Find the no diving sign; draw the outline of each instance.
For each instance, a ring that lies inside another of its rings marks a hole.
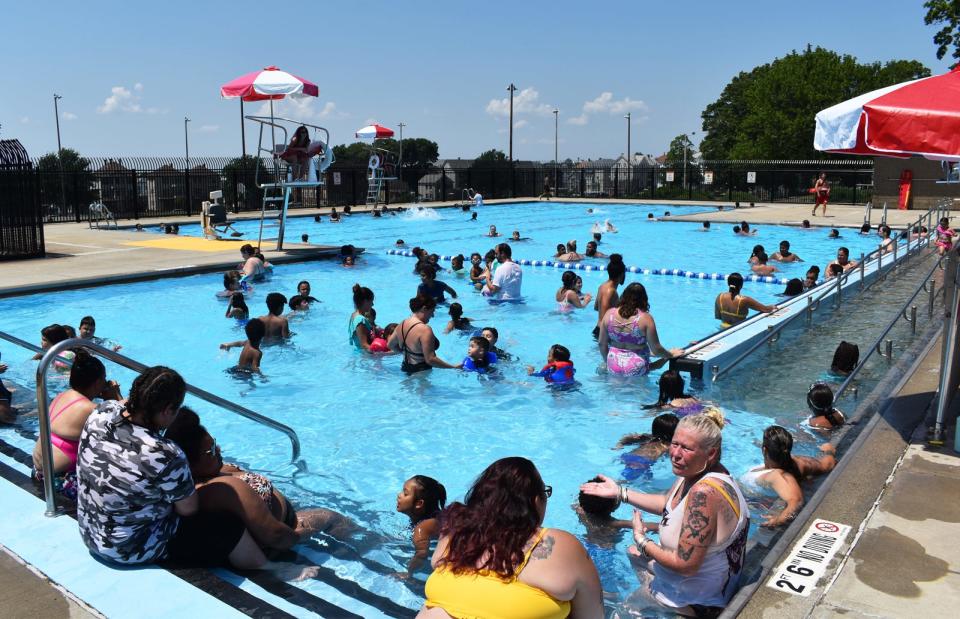
[[[850,526],[818,519],[810,527],[800,540],[795,544],[790,553],[774,572],[767,582],[767,586],[791,594],[807,597],[815,587],[817,582],[825,573],[828,564],[842,544],[850,530]]]

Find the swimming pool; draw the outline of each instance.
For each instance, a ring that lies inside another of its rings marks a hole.
[[[547,524],[584,534],[572,509],[579,483],[600,472],[618,476],[623,467],[613,446],[623,434],[647,430],[654,413],[641,407],[657,399],[655,379],[623,380],[597,372],[600,358],[590,333],[597,316],[590,309],[564,315],[556,313],[553,294],[559,286],[560,269],[529,267],[524,268],[524,305],[490,306],[463,281],[448,274],[441,277],[459,291],[466,313],[478,326],[495,325],[500,331],[500,346],[519,358],[503,368],[502,380],[479,380],[476,375],[441,370],[408,378],[400,373],[398,357],[374,359],[356,354],[347,345],[346,321],[352,310],[350,288],[356,281],[377,292],[378,323],[397,322],[408,315],[406,304],[418,284],[411,259],[384,254],[398,237],[440,253],[484,251],[498,240],[481,237],[490,218],[503,231],[518,229],[535,240],[513,245],[517,258],[548,258],[555,243],[577,235],[583,249],[593,220],[611,218],[621,233],[603,236],[602,251],[622,251],[628,265],[732,271],[742,269],[754,243],[764,243],[771,252],[781,238],[790,239],[799,255],[822,266],[834,255],[838,241],[825,239],[825,232],[763,225],[757,238],[733,237],[726,225],[702,234],[695,223],[647,223],[646,212],[662,214],[664,207],[602,206],[605,213],[585,214],[586,205],[527,204],[483,208],[479,225],[456,210],[376,219],[360,215],[341,225],[319,224],[331,243],[367,246],[368,252],[353,270],[328,262],[283,265],[247,299],[255,316],[263,311],[265,293],[276,290],[292,296],[300,279],[309,280],[322,303],[290,322],[295,335],[289,345],[265,349],[262,378],[239,379],[225,371],[236,362],[236,352],[221,353],[218,343],[243,338],[241,326],[223,317],[225,303],[213,296],[220,287],[219,275],[201,275],[0,300],[5,330],[31,341],[50,322],[77,324],[82,315],[95,315],[99,334],[124,345],[123,353],[146,363],[172,365],[192,383],[298,429],[308,473],[294,476],[287,462],[290,448],[283,436],[199,402],[192,402],[231,460],[272,472],[280,485],[299,506],[323,505],[341,511],[390,541],[364,554],[392,571],[402,568],[411,553],[405,518],[394,512],[395,495],[405,479],[416,473],[434,476],[446,485],[451,499],[460,499],[474,477],[491,461],[510,454],[532,458],[555,491],[547,511]],[[627,274],[646,286],[664,345],[675,347],[714,332],[713,299],[727,287],[720,281]],[[782,411],[783,388],[743,401],[727,392],[722,402],[731,424],[725,431],[724,463],[737,475],[761,460],[757,445],[764,427]],[[562,343],[572,350],[580,388],[559,393],[526,376],[523,365],[541,366],[552,343]],[[615,549],[593,549],[607,589],[623,600],[637,584],[623,552],[629,541],[625,535]],[[369,589],[414,609],[420,605],[419,591],[358,563],[345,563],[343,572]],[[28,385],[35,367],[23,350],[0,343],[9,378]],[[663,460],[633,486],[645,490],[663,490],[672,482],[669,465]],[[440,356],[453,363],[463,359],[466,337],[441,334]],[[783,287],[748,283],[745,292],[769,304]],[[873,248],[873,238],[843,238],[853,255]],[[584,271],[584,290],[594,292],[605,276]],[[817,444],[811,439],[798,446],[798,453],[813,453]],[[432,325],[440,332],[447,319],[441,309]],[[132,374],[111,371],[128,388]],[[30,447],[23,437],[2,434],[12,442]],[[786,266],[800,278],[807,264]],[[805,374],[792,380],[807,384],[813,379]],[[311,591],[311,581],[297,585]]]

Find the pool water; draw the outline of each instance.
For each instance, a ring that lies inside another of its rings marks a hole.
[[[34,342],[41,328],[52,322],[76,324],[88,313],[97,318],[97,334],[123,345],[122,353],[148,364],[173,366],[191,383],[296,428],[300,437],[307,471],[295,475],[289,464],[289,441],[282,435],[188,397],[230,460],[268,472],[298,507],[323,506],[343,512],[386,541],[357,551],[389,571],[402,570],[412,553],[407,519],[395,512],[395,497],[405,480],[416,473],[433,476],[445,484],[450,500],[459,500],[485,466],[503,456],[520,455],[532,459],[553,489],[545,523],[587,537],[573,509],[580,483],[601,472],[619,478],[624,467],[613,447],[624,434],[649,431],[655,412],[642,407],[657,400],[656,376],[631,380],[605,374],[591,331],[598,317],[590,308],[560,315],[554,299],[562,270],[524,266],[524,305],[490,305],[464,280],[446,272],[440,277],[458,291],[458,299],[476,327],[497,326],[501,347],[515,356],[493,379],[447,369],[404,376],[398,356],[373,357],[357,353],[346,343],[354,282],[375,290],[379,326],[404,319],[419,281],[410,258],[384,254],[398,237],[443,254],[488,250],[497,240],[482,237],[490,221],[506,232],[517,229],[534,240],[513,245],[515,258],[548,259],[556,242],[577,236],[582,251],[594,220],[610,218],[621,232],[604,236],[601,250],[622,252],[628,265],[719,271],[744,270],[753,243],[764,243],[771,253],[781,238],[790,239],[797,254],[822,266],[834,256],[838,241],[826,239],[825,231],[763,225],[755,238],[734,237],[725,225],[703,234],[696,223],[646,223],[646,212],[662,213],[664,208],[606,204],[590,215],[586,205],[533,204],[482,208],[480,224],[453,210],[379,218],[356,216],[339,225],[294,219],[289,239],[302,227],[318,242],[366,246],[367,252],[353,269],[325,261],[277,266],[270,281],[259,283],[247,301],[253,316],[265,313],[264,297],[273,290],[292,296],[300,280],[309,280],[320,303],[290,319],[293,337],[287,345],[264,348],[263,377],[239,378],[227,370],[237,362],[238,350],[220,352],[219,343],[244,339],[242,325],[224,317],[226,302],[216,297],[222,277],[211,274],[2,299],[3,330]],[[727,286],[719,281],[627,274],[646,286],[663,345],[675,348],[716,331],[712,303]],[[733,397],[721,403],[731,424],[725,431],[724,464],[737,476],[761,461],[759,438],[777,413],[762,392],[744,401]],[[611,549],[587,544],[598,563],[605,589],[617,600],[624,600],[638,585],[624,553],[631,537],[625,533]],[[419,608],[421,591],[362,564],[346,562],[337,573],[410,608]],[[525,365],[540,367],[554,342],[570,348],[579,386],[561,392],[526,374]],[[442,335],[447,311],[441,306],[432,324],[441,342],[438,355],[454,364],[464,359],[468,338],[456,332]],[[9,379],[31,386],[35,366],[27,352],[0,341]],[[666,491],[673,479],[668,461],[660,459],[649,478],[640,477],[631,486],[642,491]],[[748,282],[745,292],[769,304],[783,286]],[[873,239],[850,234],[843,241],[854,255],[874,247]],[[580,272],[586,292],[594,293],[605,278],[601,272]],[[108,373],[128,389],[134,375],[108,363]],[[785,266],[792,276],[802,277],[808,263]],[[797,453],[814,453],[815,439],[800,443]],[[54,392],[65,386],[62,377],[50,380]],[[22,420],[24,430],[35,430],[35,419]],[[812,381],[807,375],[791,378],[799,384]],[[312,590],[310,581],[296,585]]]

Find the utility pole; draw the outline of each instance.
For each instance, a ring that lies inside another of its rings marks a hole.
[[[555,146],[554,169],[554,188],[558,185],[559,178],[558,177],[558,118],[559,110],[554,108],[553,113],[555,117]]]
[[[242,96],[240,99],[240,114],[241,126],[242,148],[242,156],[245,161],[246,155],[245,126],[244,115],[244,102]]]
[[[184,117],[184,124],[185,146],[185,150],[186,168],[189,169],[189,151],[188,130],[188,126],[187,124],[191,121],[188,117]]]
[[[513,94],[517,89],[512,82],[507,89],[510,93],[509,114],[509,161],[513,163]]]
[[[60,171],[61,199],[61,207],[62,211],[66,211],[65,185],[62,153],[62,149],[59,122],[58,101],[63,97],[55,93],[54,94],[55,114],[58,149],[58,159]],[[78,212],[78,223],[79,221],[79,210]]]
[[[403,149],[403,129],[406,125],[401,121],[398,126],[399,126],[399,150],[398,173],[398,178],[402,183],[402,171]]]
[[[632,173],[631,139],[631,112],[628,112],[624,117],[627,122],[627,151],[626,155],[627,167],[627,175],[628,195],[632,185],[631,181]]]

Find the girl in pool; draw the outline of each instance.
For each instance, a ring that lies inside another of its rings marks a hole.
[[[750,309],[765,313],[773,312],[778,309],[776,305],[768,306],[748,296],[740,294],[744,281],[742,275],[738,273],[733,273],[728,276],[727,280],[729,291],[718,295],[715,304],[715,317],[721,321],[721,328],[726,329],[746,320]]]
[[[684,392],[685,382],[680,373],[674,370],[667,370],[661,376],[658,382],[659,390],[658,400],[655,404],[644,405],[643,409],[655,409],[670,408],[679,417],[702,412],[705,405],[699,399],[692,395]]]
[[[557,292],[555,296],[558,306],[558,311],[565,314],[575,308],[582,309],[591,301],[592,297],[589,293],[582,297],[579,295],[576,284],[578,278],[575,272],[571,271],[565,271],[562,276],[562,286]]]
[[[407,571],[410,576],[428,560],[431,541],[438,539],[440,530],[438,517],[446,502],[446,491],[444,486],[433,478],[422,475],[415,475],[406,481],[396,498],[396,511],[410,517],[410,522],[415,553],[408,565]]]
[[[547,362],[540,371],[535,371],[534,366],[527,366],[527,373],[531,376],[543,377],[547,383],[554,384],[570,384],[574,382],[575,369],[570,359],[570,352],[566,347],[559,344],[555,344],[550,348],[548,353]]]
[[[225,315],[225,317],[240,320],[245,320],[249,318],[249,310],[245,302],[243,293],[239,292],[234,292],[231,296]]]
[[[846,422],[843,413],[834,407],[834,393],[828,384],[819,381],[810,386],[807,396],[807,404],[812,414],[807,421],[812,428],[831,430],[841,426]]]
[[[624,289],[619,301],[619,306],[608,310],[602,321],[598,341],[599,351],[606,363],[607,369],[610,373],[632,376],[642,376],[662,365],[665,361],[684,354],[682,349],[667,350],[660,343],[655,322],[649,311],[649,303],[646,291],[642,284],[633,282]],[[650,361],[651,353],[664,358],[655,364]]]
[[[835,466],[834,447],[828,443],[820,447],[824,455],[817,458],[792,455],[793,438],[785,428],[776,425],[766,428],[763,437],[762,451],[764,461],[763,465],[752,469],[743,477],[746,484],[772,489],[785,503],[785,507],[778,513],[770,513],[760,525],[766,527],[776,527],[791,522],[803,505],[804,498],[800,483],[808,477],[829,473]]]
[[[452,257],[451,260],[451,271],[455,276],[461,277],[467,274],[466,270],[464,266],[464,257],[461,253],[457,255]]]
[[[939,255],[943,255],[953,247],[954,238],[958,235],[949,225],[949,218],[943,216],[940,220],[935,232],[936,236],[936,244]]]
[[[469,340],[467,355],[461,364],[461,368],[465,371],[470,371],[483,374],[493,371],[498,360],[497,355],[490,350],[490,343],[486,338],[479,336],[473,336]]]
[[[765,253],[765,249],[763,245],[758,244],[753,247],[751,255],[748,260],[748,264],[753,265],[757,264],[758,262],[757,258],[760,253]]]
[[[651,429],[651,433],[637,434],[630,434],[622,437],[614,449],[620,449],[629,445],[638,445],[628,454],[621,455],[621,459],[626,466],[621,476],[628,481],[632,481],[642,476],[652,479],[651,467],[658,459],[668,452],[679,419],[675,414],[665,413],[654,418]]]
[[[448,312],[451,318],[448,322],[443,333],[449,333],[455,329],[461,331],[473,331],[473,326],[471,323],[471,319],[463,316],[463,308],[461,304],[455,302],[451,304]]]

